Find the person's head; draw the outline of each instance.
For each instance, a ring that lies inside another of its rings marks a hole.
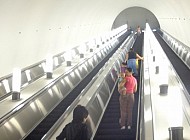
[[[132,48],[130,48],[130,51],[134,51],[134,49]]]
[[[125,73],[122,72],[118,75],[122,78],[126,77],[125,76]]]
[[[73,122],[76,123],[84,123],[85,122],[87,118],[89,113],[88,114],[88,110],[83,106],[79,105],[77,105],[73,112]]]
[[[125,67],[126,66],[126,62],[122,62],[121,64],[123,65],[120,66]]]
[[[126,70],[126,76],[131,76],[133,72],[132,68],[128,67]]]

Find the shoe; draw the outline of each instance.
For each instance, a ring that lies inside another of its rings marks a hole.
[[[128,129],[131,129],[131,126],[128,126]]]
[[[125,126],[123,126],[122,125],[121,130],[124,130],[125,128]]]

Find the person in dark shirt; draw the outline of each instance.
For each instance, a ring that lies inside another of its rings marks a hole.
[[[56,137],[56,140],[66,140],[64,139],[69,140],[89,140],[89,136],[88,129],[86,123],[85,123],[88,117],[88,110],[83,106],[79,105],[74,109],[73,114],[73,118],[72,122],[68,123],[63,129],[59,136]]]
[[[138,75],[136,64],[136,60],[138,59],[139,60],[143,60],[143,57],[142,57],[138,54],[135,52],[133,48],[130,48],[129,52],[126,54],[126,58],[127,66],[128,67],[132,68],[134,75]]]

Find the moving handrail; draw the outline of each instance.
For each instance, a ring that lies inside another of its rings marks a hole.
[[[48,111],[46,112],[43,111],[43,109],[38,109],[39,101],[38,97],[42,96],[40,95],[46,96],[51,95],[52,97],[52,92],[55,94],[59,94],[55,92],[58,90],[55,84],[56,83],[63,84],[62,81],[66,82],[63,79],[63,77],[67,76],[68,79],[69,72],[76,72],[73,70],[78,68],[81,69],[87,64],[91,67],[88,70],[91,71],[96,64],[95,60],[97,61],[101,61],[101,58],[106,56],[110,50],[111,51],[119,42],[116,40],[115,44],[114,42],[112,48],[109,47],[109,49],[104,47],[104,48],[101,49],[101,52],[97,52],[91,57],[86,59],[86,64],[84,61],[79,64],[76,66],[66,74],[63,74],[62,76],[55,80],[49,85],[40,90],[38,93],[22,104],[13,110],[14,111],[9,112],[10,114],[5,116],[1,121],[1,125],[2,127],[0,128],[1,130],[3,129],[2,126],[3,128],[2,122],[6,123],[12,118],[9,118],[10,115],[14,115],[20,118],[22,118],[22,117],[18,115],[22,114],[20,111],[25,108],[27,110],[29,107],[30,109],[31,104],[35,106],[32,106],[33,109],[35,107],[40,112],[37,112],[33,115],[39,119],[34,121],[37,121],[33,124],[29,124],[33,126],[37,124],[34,124],[38,122],[38,120],[43,120],[41,119],[48,114]],[[56,95],[55,99],[53,99],[51,100],[51,104],[56,104],[66,96],[64,95],[59,95]],[[67,95],[68,94],[71,89],[68,89],[67,91]],[[79,83],[80,82],[80,78],[78,77],[77,79]],[[78,72],[77,73],[82,71],[80,70],[75,70]],[[69,86],[73,85],[71,84],[73,83],[67,84]],[[76,84],[74,80],[70,79],[72,81]],[[54,109],[49,107],[50,111],[51,110]],[[72,88],[71,86],[72,90],[74,88],[74,84]],[[28,127],[26,131],[28,131],[29,128]],[[22,124],[20,124],[21,126],[22,128]],[[42,110],[42,112],[40,111],[41,110]],[[86,68],[87,69],[87,65]],[[40,101],[42,101],[41,99]],[[18,135],[20,134],[16,134]],[[21,136],[17,136],[19,137]],[[21,137],[23,137],[22,135]]]
[[[158,33],[167,44],[173,51],[182,61],[187,67],[188,68],[190,69],[190,48],[178,40],[173,37],[163,30],[160,30]],[[170,63],[171,67],[175,74],[176,78],[182,87],[184,92],[182,93],[185,95],[183,101],[183,110],[187,117],[188,122],[190,122],[190,113],[189,109],[190,103],[190,95],[189,91],[185,85],[182,80],[179,76],[177,72],[171,62]]]
[[[25,87],[33,82],[46,74],[45,67],[46,60],[42,60],[42,61],[36,63],[21,70],[21,90]],[[2,100],[11,95],[12,93],[12,74],[10,74],[0,78],[0,100]],[[86,51],[90,51],[97,47],[102,46],[103,44],[111,42],[112,44],[112,40],[118,38],[128,30],[124,29],[121,27],[112,31],[112,37],[110,34],[110,38],[107,38],[104,42],[103,38],[101,41],[97,41],[98,42],[97,44],[93,44],[93,46],[88,46],[89,42],[85,42],[83,47],[85,47]],[[59,67],[65,63],[67,58],[66,57],[66,52],[62,52],[58,54],[53,56],[53,70],[57,69]],[[80,46],[77,46],[70,51],[74,52],[72,58],[73,58],[80,55]],[[94,39],[96,43],[97,38],[96,40]]]
[[[169,34],[163,30],[161,29],[162,30],[158,30],[158,32],[159,34],[168,45],[179,58],[183,61],[186,66],[190,69],[190,48],[178,40],[173,37]]]
[[[51,139],[49,138],[53,135],[54,131],[56,131],[60,125],[61,125],[63,121],[65,121],[68,116],[73,110],[78,103],[79,105],[79,103],[81,99],[84,95],[89,89],[91,87],[98,77],[97,75],[103,71],[103,67],[102,69],[100,69],[96,76],[94,76],[92,80],[90,82],[82,91],[72,103],[66,110],[62,115],[51,128],[48,132],[49,133],[47,133],[43,136],[42,140],[44,140]]]
[[[168,45],[173,51],[182,61],[190,70],[190,48],[178,40],[173,37],[163,30],[159,30],[158,32],[159,34]],[[190,94],[185,87],[185,86],[182,81],[181,79],[175,70],[173,66],[172,67],[174,70],[176,74],[177,78],[179,82],[180,83],[181,83],[184,88],[185,92],[184,92],[187,99],[190,105]]]
[[[92,81],[88,85],[81,93],[80,99],[76,99],[73,103],[69,108],[67,112],[65,112],[62,116],[46,134],[42,139],[44,140],[49,139],[55,139],[55,137],[60,129],[62,129],[62,126],[71,121],[71,113],[74,108],[77,104],[80,104],[86,106],[89,111],[89,114],[91,122],[90,128],[92,137],[91,138],[92,140],[95,133],[100,122],[102,116],[108,103],[117,82],[117,77],[121,62],[126,59],[124,55],[123,55],[130,47],[134,42],[134,38],[133,37],[128,40],[127,39],[116,52],[109,60],[105,65],[96,75]],[[126,45],[126,46],[125,48],[124,45]],[[127,45],[126,44],[128,41]]]
[[[140,73],[139,78],[140,76],[139,81],[140,81],[138,87],[139,87],[139,91],[138,104],[137,116],[137,120],[136,135],[136,140],[140,140],[142,127],[141,125],[143,117],[143,111],[142,113],[143,109],[143,100],[144,102],[143,98],[143,94],[144,88],[143,90],[144,80],[144,73],[143,75],[144,68],[144,64],[142,63],[141,62],[139,67],[142,69],[140,69]],[[144,47],[144,43],[142,47],[143,49]],[[144,54],[143,52],[144,52],[144,48],[143,50],[142,54]]]
[[[43,60],[39,62],[32,65],[21,70],[21,90],[25,88],[28,85],[40,78],[46,74],[45,70],[46,60]],[[1,78],[0,81],[1,85],[0,92],[0,100],[2,100],[8,96],[12,95],[11,94],[12,88],[12,74],[10,74],[6,76]],[[53,71],[60,67],[66,63],[66,52],[64,52],[57,55],[53,56],[54,63],[53,67]],[[74,51],[72,58],[73,58],[72,62],[74,59],[78,59],[79,55],[79,47],[76,47],[71,50],[73,53]],[[54,62],[57,61],[56,63]],[[7,82],[4,81],[6,80]]]
[[[84,62],[88,63],[93,61],[93,58],[95,61],[94,57],[97,56],[96,59],[99,55],[100,57],[101,58],[96,60],[99,60],[95,63],[92,64],[96,64],[92,66],[95,67],[98,63],[98,61],[101,61],[113,48],[108,50],[110,51],[105,53],[103,49],[105,48],[103,48],[101,49],[99,50],[101,51],[95,52],[96,53],[88,58],[83,59],[83,61],[81,61],[81,62],[77,64],[72,68],[68,71],[59,76],[57,79],[55,79],[49,84],[44,87],[32,96],[27,100],[25,101],[13,110],[0,119],[0,122],[3,122],[6,118],[7,120],[7,117],[11,116],[21,109],[21,107],[23,107],[28,103],[29,103],[36,98],[42,93],[48,89],[56,83],[62,79],[64,78],[62,77],[67,77],[71,72],[76,71],[74,70],[80,67],[86,63]],[[90,68],[88,72],[89,73],[93,68]],[[15,109],[18,108],[20,109]]]
[[[189,111],[190,105],[185,97],[186,91],[178,78],[177,74],[174,69],[172,64],[169,60],[162,48],[160,44],[164,45],[156,40],[155,36],[150,32],[149,36],[149,40],[145,40],[147,44],[144,45],[146,49],[145,54],[144,65],[145,63],[144,70],[144,121],[141,123],[142,127],[141,139],[143,140],[148,138],[153,139],[157,138],[168,139],[169,135],[168,135],[167,131],[169,127],[182,126],[184,127],[185,137],[189,140],[189,133],[188,133],[190,129],[189,124]],[[162,91],[160,87],[163,83],[170,88],[166,91]],[[155,66],[161,67],[160,71],[155,71]],[[157,61],[151,59],[152,56],[155,56]],[[180,118],[178,119],[172,116],[177,116]],[[165,64],[163,65],[162,61],[165,61]],[[163,80],[157,80],[161,78]],[[177,101],[180,104],[176,104]],[[162,120],[162,122],[159,121]]]

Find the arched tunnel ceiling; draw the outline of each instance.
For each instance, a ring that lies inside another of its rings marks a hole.
[[[145,28],[145,24],[148,23],[149,23],[150,27],[153,29],[161,28],[160,27],[160,25],[157,19],[154,14],[150,11],[144,8],[140,7],[131,7],[129,8],[128,8],[122,11],[116,18],[113,24],[112,29],[118,28],[119,27],[125,24],[126,24],[133,30],[134,30],[139,26],[140,26],[142,30],[143,29]]]
[[[81,43],[110,31],[116,18],[127,9],[133,7],[139,7],[144,8],[153,13],[158,20],[160,27],[190,47],[189,27],[190,29],[190,1],[188,0],[179,1],[175,0],[158,0],[160,1],[147,0],[79,0],[81,1],[73,0],[0,0],[0,53],[1,51],[0,60],[0,66],[1,66],[0,77],[10,73],[14,67],[18,67],[23,68],[43,60],[49,52],[54,55],[81,44]],[[128,21],[129,24],[134,24]]]

